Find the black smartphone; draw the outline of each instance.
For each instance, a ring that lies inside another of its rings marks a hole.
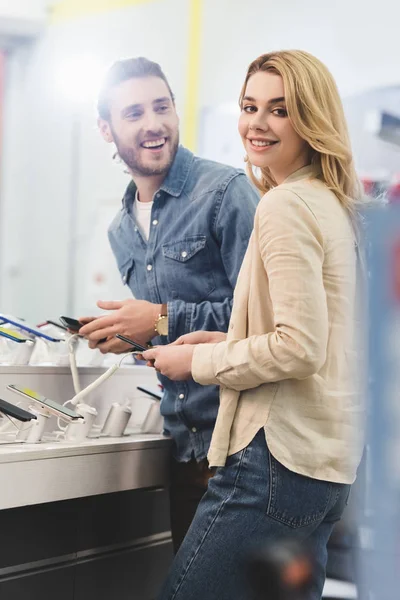
[[[20,421],[25,422],[29,421],[33,419],[37,419],[36,415],[30,412],[4,400],[0,399],[0,412],[4,414],[14,418]]]
[[[60,316],[59,319],[62,324],[63,325],[68,329],[76,333],[78,333],[83,324],[81,323],[76,319],[64,316]]]
[[[40,327],[47,325],[52,325],[64,331],[68,328],[67,327],[62,325],[61,325],[55,321],[51,320],[46,320],[43,324],[43,326],[41,323]]]
[[[24,387],[19,387],[13,384],[6,386],[9,390],[17,393],[22,396],[39,404],[46,409],[48,409],[51,414],[58,417],[66,417],[70,420],[74,420],[82,418],[82,416],[73,410],[70,409],[28,388]]]
[[[131,339],[124,336],[120,334],[116,334],[115,338],[116,337],[121,340],[131,345],[135,350],[136,351],[141,353],[146,351],[150,349],[147,347],[145,347]]]
[[[162,398],[162,393],[160,389],[160,392],[146,388],[147,387],[137,386],[137,388],[138,390],[143,392],[152,398],[158,400],[159,402]]]
[[[59,317],[60,322],[69,330],[75,333],[79,333],[79,331],[83,326],[83,324],[81,323],[76,319],[64,316],[60,316],[62,317]],[[107,339],[108,338],[103,338],[98,341],[98,344],[104,343]]]

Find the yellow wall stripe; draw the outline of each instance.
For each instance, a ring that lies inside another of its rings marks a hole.
[[[202,16],[203,12],[202,0],[187,0],[190,4],[189,9],[188,38],[189,38],[188,51],[183,127],[183,145],[196,152],[198,133],[199,105],[199,94],[201,55]],[[158,0],[62,0],[51,7],[50,23],[58,23],[94,14],[157,1]]]
[[[188,60],[186,79],[186,95],[184,113],[184,122],[183,144],[192,151],[196,151],[197,144],[199,111],[199,87],[201,56],[202,7],[202,0],[190,0],[189,24],[188,33],[189,37]]]
[[[61,0],[61,1],[53,5],[50,10],[50,23],[56,23],[98,13],[107,12],[126,7],[152,2],[156,0]]]

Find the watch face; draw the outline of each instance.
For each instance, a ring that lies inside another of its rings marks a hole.
[[[159,318],[157,325],[157,329],[159,334],[164,336],[168,335],[168,318],[167,316],[163,316]]]

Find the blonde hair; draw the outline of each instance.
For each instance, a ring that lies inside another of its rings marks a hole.
[[[355,170],[347,126],[342,103],[333,77],[325,65],[311,54],[298,50],[289,50],[268,53],[260,56],[250,64],[240,96],[241,107],[247,84],[251,76],[260,71],[274,72],[282,77],[285,93],[286,107],[290,121],[298,135],[307,142],[313,151],[311,161],[315,168],[315,176],[325,182],[328,188],[333,191],[341,203],[353,215],[362,196],[361,187]],[[261,177],[256,177],[251,164],[247,158],[247,168],[249,177],[261,192],[265,193],[277,184],[268,168],[261,168]]]

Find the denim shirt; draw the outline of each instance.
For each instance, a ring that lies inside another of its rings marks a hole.
[[[252,229],[255,211],[259,196],[243,171],[194,156],[190,151],[180,146],[166,178],[153,199],[150,233],[147,242],[143,236],[133,214],[136,187],[133,181],[129,184],[123,199],[123,206],[109,227],[109,238],[123,282],[128,285],[135,298],[168,305],[168,336],[154,338],[156,344],[170,343],[182,335],[197,330],[227,331],[232,306],[233,292]],[[178,461],[202,460],[207,454],[219,405],[219,390],[217,386],[202,386],[193,381],[173,382],[160,374],[159,378],[164,388],[161,410],[166,433],[172,436],[175,443],[174,455]]]

